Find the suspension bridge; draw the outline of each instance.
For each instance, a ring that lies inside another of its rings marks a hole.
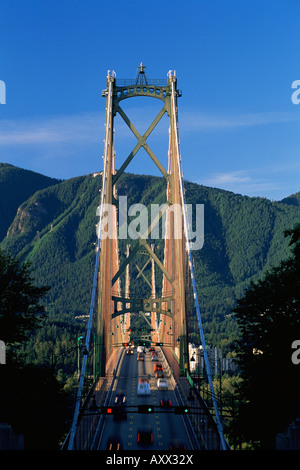
[[[135,79],[118,79],[114,71],[109,71],[103,96],[106,100],[106,110],[102,180],[98,213],[96,253],[89,316],[82,354],[78,386],[73,418],[63,449],[72,450],[97,450],[116,449],[133,450],[143,448],[159,450],[180,449],[203,450],[228,450],[229,446],[225,439],[212,379],[203,329],[192,255],[189,218],[187,212],[179,140],[178,103],[181,91],[177,89],[177,79],[174,71],[169,71],[166,79],[148,79],[144,64],[139,65]],[[165,182],[165,200],[154,217],[149,220],[149,213],[145,211],[139,225],[140,231],[130,232],[128,224],[128,213],[124,210],[123,197],[118,192],[118,181],[140,149],[144,149],[159,170]],[[190,373],[188,345],[189,319],[192,313],[196,322],[205,365],[205,373],[210,389],[210,406],[202,396]],[[161,109],[142,135],[125,112],[123,101],[140,96],[158,100]],[[115,143],[118,137],[115,127],[115,118],[122,119],[131,133],[135,136],[137,143],[124,161],[116,168]],[[166,119],[168,124],[168,150],[165,156],[166,164],[151,150],[147,140],[162,119]],[[162,243],[152,238],[158,225],[165,227]]]

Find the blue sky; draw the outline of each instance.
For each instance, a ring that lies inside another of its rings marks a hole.
[[[292,103],[292,82],[300,79],[300,46],[300,2],[296,0],[245,0],[133,1],[104,2],[96,0],[0,0],[0,79],[6,84],[6,104],[0,104],[0,161],[62,179],[102,170],[105,111],[105,100],[100,93],[106,86],[107,70],[115,70],[117,79],[135,78],[138,65],[143,61],[148,78],[166,78],[168,70],[175,70],[182,96],[179,100],[179,126],[184,177],[190,181],[247,195],[279,200],[300,190],[300,105]],[[124,102],[124,109],[140,132],[146,129],[160,108],[155,100],[135,98]],[[125,159],[137,142],[118,117],[115,124],[117,164]],[[148,144],[167,167],[167,117],[154,132]],[[128,168],[130,172],[158,174],[150,158],[142,150]]]

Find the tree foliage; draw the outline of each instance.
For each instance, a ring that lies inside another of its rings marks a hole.
[[[6,422],[10,424],[15,432],[23,435],[25,449],[58,449],[59,440],[66,431],[66,422],[70,401],[62,386],[56,379],[51,369],[27,363],[20,351],[23,345],[34,330],[41,326],[41,320],[45,318],[44,309],[40,301],[47,291],[48,287],[36,287],[33,282],[29,264],[22,263],[0,250],[0,335],[7,348],[6,357],[6,364],[1,366],[0,409],[0,422]]]
[[[14,344],[20,343],[27,339],[28,332],[39,326],[44,312],[44,308],[40,301],[49,289],[48,287],[37,287],[33,284],[30,271],[30,265],[28,262],[20,264],[18,259],[14,259],[11,255],[6,254],[0,249],[0,324],[1,338],[7,345],[11,343]]]
[[[300,383],[299,367],[292,362],[292,343],[300,338],[300,223],[292,230],[286,231],[285,235],[291,237],[290,244],[292,255],[277,266],[268,271],[262,279],[251,283],[244,295],[238,302],[234,310],[242,339],[236,343],[236,351],[242,373],[242,381],[237,390],[241,403],[237,425],[239,433],[243,436],[246,441],[261,448],[274,448],[276,433],[285,431],[286,427],[299,415],[300,409],[299,389]]]

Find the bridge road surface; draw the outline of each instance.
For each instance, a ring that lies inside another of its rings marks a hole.
[[[109,405],[113,405],[117,393],[121,392],[125,394],[127,406],[135,406],[137,412],[137,405],[142,404],[149,404],[154,405],[154,414],[143,414],[130,412],[133,408],[128,408],[126,420],[114,420],[113,416],[106,416],[103,428],[99,437],[98,450],[106,450],[107,443],[111,437],[118,436],[122,445],[123,450],[169,450],[170,443],[172,439],[179,439],[184,442],[187,450],[191,450],[192,448],[184,420],[182,415],[176,415],[170,410],[167,414],[165,408],[161,408],[164,412],[160,414],[160,399],[170,399],[172,406],[179,404],[176,398],[173,386],[168,376],[170,372],[164,369],[164,374],[168,381],[168,390],[157,390],[157,379],[154,374],[154,366],[155,362],[151,360],[151,354],[147,349],[143,361],[137,361],[137,353],[135,348],[133,355],[128,355],[124,354],[120,370],[119,377],[113,391]],[[137,440],[138,428],[142,425],[150,425],[153,432],[153,444],[149,445],[138,445]],[[148,378],[151,389],[151,394],[147,396],[139,396],[137,393],[138,383],[141,378]],[[162,352],[157,349],[158,353],[158,361],[164,366],[162,359]]]

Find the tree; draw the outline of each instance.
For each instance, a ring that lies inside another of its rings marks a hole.
[[[50,368],[42,367],[30,364],[20,366],[20,363],[12,363],[1,367],[0,412],[0,422],[6,422],[10,424],[15,432],[24,436],[24,450],[58,450],[60,446],[60,442],[69,430],[70,413],[72,409],[72,395],[64,390],[63,384],[59,383]]]
[[[67,421],[71,403],[69,395],[63,389],[63,385],[57,381],[51,369],[30,364],[24,364],[24,359],[21,354],[15,354],[16,348],[26,342],[33,331],[41,325],[41,321],[45,314],[44,309],[40,302],[44,294],[48,291],[48,287],[36,287],[33,283],[30,270],[30,265],[26,263],[21,264],[18,260],[0,250],[0,330],[1,340],[13,347],[9,348],[7,356],[7,364],[0,366],[0,422],[6,422],[10,424],[14,431],[23,435],[25,449],[57,449],[59,445],[59,440],[67,430]]]
[[[293,419],[299,416],[299,390],[300,382],[299,375],[300,369],[291,360],[292,352],[292,343],[300,338],[300,223],[291,230],[285,232],[285,236],[291,236],[290,244],[292,256],[267,272],[262,280],[250,284],[243,297],[238,301],[234,311],[240,331],[240,339],[237,343],[236,350],[241,369],[242,383],[238,386],[237,391],[241,404],[236,425],[239,434],[254,447],[274,449],[276,433],[283,432]]]
[[[1,340],[7,344],[12,344],[16,345],[26,340],[28,332],[39,326],[44,314],[44,308],[39,302],[49,289],[48,287],[36,287],[33,283],[30,271],[30,264],[27,262],[21,264],[19,260],[13,258],[10,254],[6,254],[0,248],[0,324]]]

